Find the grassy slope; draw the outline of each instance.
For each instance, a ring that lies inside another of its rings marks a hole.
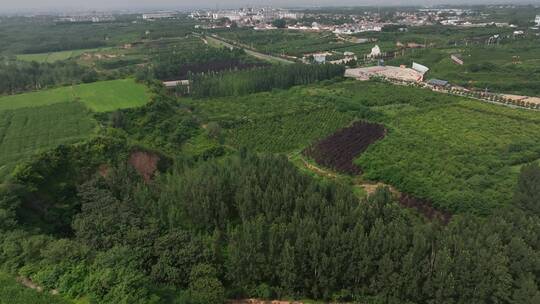
[[[99,112],[105,112],[123,108],[135,107],[143,105],[147,102],[149,95],[145,86],[137,83],[131,79],[104,81],[67,87],[63,87],[22,94],[0,97],[0,111],[5,110],[10,110],[28,107],[35,107],[78,100],[94,111]]]
[[[23,286],[16,282],[14,278],[7,274],[0,272],[0,304],[66,304],[73,303],[58,296],[55,296],[42,292],[41,293]]]
[[[36,153],[52,148],[60,144],[71,143],[77,142],[89,136],[96,126],[96,122],[91,117],[89,110],[79,103],[72,102],[70,103],[62,103],[32,108],[27,108],[0,112],[0,179],[8,175],[17,163]]]

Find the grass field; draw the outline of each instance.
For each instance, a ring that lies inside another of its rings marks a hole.
[[[0,179],[11,173],[16,164],[39,152],[53,148],[60,144],[72,143],[80,141],[88,137],[96,127],[96,123],[91,117],[90,111],[81,103],[73,102],[61,103],[38,107],[4,111],[0,111]]]
[[[28,93],[0,97],[0,111],[5,110],[10,110],[29,107],[34,107],[73,101],[79,101],[95,112],[105,112],[119,109],[135,107],[143,105],[149,100],[149,94],[145,86],[137,83],[131,79],[117,80],[105,81],[51,89]]]
[[[20,284],[11,276],[0,271],[0,304],[65,304],[74,303],[59,296],[55,296],[44,292],[38,292],[32,289],[24,287]]]
[[[93,49],[88,49],[74,50],[54,52],[49,53],[29,54],[24,54],[16,56],[18,60],[27,61],[35,61],[41,63],[53,63],[57,61],[65,60],[77,57],[85,53],[90,53],[108,50],[111,48],[95,48]]]

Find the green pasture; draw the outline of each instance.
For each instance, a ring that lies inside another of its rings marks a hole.
[[[147,88],[131,79],[124,79],[120,80],[104,81],[50,89],[28,93],[0,97],[0,111],[17,109],[21,108],[42,106],[73,101],[79,101],[95,112],[106,112],[126,108],[137,107],[145,104],[149,98],[149,94]]]

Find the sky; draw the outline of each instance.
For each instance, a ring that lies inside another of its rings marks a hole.
[[[507,3],[533,3],[538,2],[540,5],[540,0],[293,0],[196,0],[0,0],[0,10],[8,11],[17,10],[28,10],[33,9],[37,10],[77,9],[81,10],[90,9],[140,9],[145,8],[150,9],[169,8],[193,8],[197,7],[216,8],[230,8],[244,6],[278,6],[282,7],[301,6],[342,6],[383,5],[426,5],[449,4],[474,4]]]

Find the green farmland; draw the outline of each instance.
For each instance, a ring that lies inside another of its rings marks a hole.
[[[28,107],[33,107],[73,101],[79,101],[95,112],[106,112],[119,109],[135,107],[143,105],[149,100],[149,94],[145,86],[137,83],[131,79],[118,80],[105,81],[58,88],[22,94],[0,97],[0,111],[5,110],[10,110]]]
[[[27,54],[18,55],[16,56],[18,60],[27,61],[33,61],[41,63],[53,63],[59,61],[66,60],[78,57],[85,53],[91,53],[108,50],[111,48],[95,48],[93,49],[89,49],[73,50],[54,52],[49,53]]]
[[[91,118],[89,110],[84,107],[81,103],[74,102],[70,103],[62,103],[32,108],[27,108],[0,112],[0,179],[9,174],[16,164],[32,155],[55,147],[60,144],[75,143],[89,136],[96,127],[95,121]]]
[[[540,159],[540,117],[534,112],[503,107],[415,88],[371,82],[346,81],[342,82],[296,87],[289,90],[257,94],[236,98],[220,98],[189,102],[207,123],[216,122],[225,128],[225,141],[236,147],[247,147],[255,151],[293,154],[312,143],[359,119],[382,123],[388,130],[387,137],[369,148],[357,161],[364,171],[363,179],[384,182],[420,198],[432,200],[437,207],[459,213],[464,212],[486,213],[507,203],[511,198],[518,174],[516,166]]]
[[[4,178],[12,171],[16,164],[35,154],[55,147],[60,144],[75,143],[85,139],[93,132],[97,125],[92,116],[92,112],[105,112],[144,105],[149,98],[149,94],[145,86],[137,83],[130,79],[99,82],[52,89],[22,94],[0,97],[0,178]]]

